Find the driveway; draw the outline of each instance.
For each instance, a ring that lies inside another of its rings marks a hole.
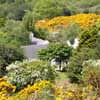
[[[29,45],[27,46],[22,46],[24,53],[25,56],[29,59],[34,59],[38,58],[37,55],[37,51],[43,48],[46,48],[48,46],[46,45]]]

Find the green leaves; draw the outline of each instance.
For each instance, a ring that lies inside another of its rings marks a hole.
[[[0,28],[4,26],[5,24],[5,19],[4,18],[0,18]]]
[[[39,0],[35,5],[34,10],[33,8],[34,15],[36,19],[40,19],[51,18],[57,16],[63,15],[63,12],[64,0],[63,1],[55,0]]]
[[[54,81],[55,77],[55,72],[51,66],[46,62],[42,61],[33,61],[35,60],[31,61],[27,60],[20,63],[14,64],[12,64],[9,66],[8,66],[7,70],[8,68],[8,74],[7,74],[9,82],[16,86],[17,87],[17,91],[18,90],[28,85],[28,84],[32,84],[31,85],[38,81],[43,80],[45,80]],[[15,69],[14,67],[15,65]]]
[[[38,50],[38,57],[41,59],[46,60],[50,60],[51,61],[53,59],[57,59],[58,58],[62,60],[63,61],[69,59],[69,58],[71,55],[71,48],[66,45],[67,44],[61,43],[51,43],[47,48],[43,49],[42,48],[39,52]]]
[[[29,34],[27,32],[24,28],[22,23],[18,21],[10,20],[7,21],[5,26],[1,28],[0,33],[0,43],[8,44],[17,46],[24,45],[28,44],[29,42],[29,37],[28,39]]]
[[[13,62],[17,60],[19,60],[19,61],[24,59],[24,57],[21,51],[19,50],[21,49],[18,49],[12,46],[1,44],[0,45],[0,66],[2,66],[2,68]],[[4,67],[4,69],[5,69],[5,68]]]
[[[91,27],[89,28],[90,27],[87,28],[82,31],[81,32],[79,38],[80,38],[80,42],[79,47],[87,47],[92,48],[96,47],[96,41],[98,33],[98,29],[95,27]]]
[[[92,85],[95,90],[100,91],[100,60],[89,60],[85,62],[84,62],[82,74],[82,78],[83,82],[87,85],[87,84]]]

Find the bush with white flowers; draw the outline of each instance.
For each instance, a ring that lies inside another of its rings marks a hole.
[[[7,67],[8,72],[7,77],[8,81],[12,84],[16,86],[18,90],[26,86],[28,85],[26,84],[33,84],[38,81],[43,80],[47,80],[54,81],[55,76],[55,72],[54,69],[50,66],[51,65],[43,61],[30,60],[26,60],[21,63],[22,62],[15,62],[15,64],[12,64]]]

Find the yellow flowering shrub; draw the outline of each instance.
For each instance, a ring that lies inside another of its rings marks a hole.
[[[90,87],[90,85],[88,88],[88,86],[84,88],[85,87],[79,87],[78,85],[74,85],[70,84],[64,85],[62,83],[61,88],[59,85],[59,87],[56,85],[50,82],[45,80],[38,82],[33,85],[29,85],[25,88],[18,92],[13,95],[12,96],[12,91],[14,94],[15,90],[15,87],[8,83],[6,81],[4,78],[1,78],[0,81],[0,100],[33,100],[35,98],[37,99],[40,94],[44,92],[45,94],[44,89],[44,88],[49,86],[50,87],[54,89],[53,95],[55,99],[52,100],[87,100],[87,99],[89,95],[89,94],[93,92]],[[91,95],[92,100],[96,100],[98,99],[96,95]],[[42,99],[40,100],[44,100],[44,98],[40,98],[39,100]],[[48,91],[47,93],[49,93]]]
[[[98,97],[96,91],[93,91],[92,87],[90,86],[82,87],[77,85],[71,84],[67,84],[69,85],[63,85],[63,86],[59,88],[61,92],[58,93],[60,94],[56,94],[56,100],[90,100],[90,99],[87,98],[91,98],[91,100],[95,100],[99,100],[100,98],[99,94]]]
[[[55,87],[55,85],[48,81],[45,80],[38,82],[31,86],[32,85],[27,85],[29,86],[23,89],[14,96],[9,97],[8,100],[15,100],[13,99],[18,100],[28,100],[26,99],[30,98],[30,96],[36,93],[39,94],[37,93],[41,93],[43,88],[47,86],[49,86],[53,88]]]
[[[44,29],[48,29],[50,31],[59,31],[60,27],[62,30],[62,28],[67,27],[69,23],[73,22],[79,24],[81,28],[82,28],[95,25],[97,22],[100,22],[100,15],[94,14],[75,14],[77,15],[67,16],[62,16],[56,17],[52,19],[48,20],[50,19],[46,20],[41,20],[37,22],[36,22],[35,26],[37,27],[35,28]]]
[[[2,78],[0,78],[0,100],[7,100],[7,96],[8,97],[14,92],[15,92],[16,87],[14,86],[13,86],[6,81],[6,79]]]
[[[47,86],[54,88],[57,87],[52,83],[50,82],[45,80],[38,82],[31,86],[32,85],[28,85],[27,87],[16,93],[15,92],[15,88],[16,90],[15,86],[10,85],[12,84],[7,83],[5,79],[3,78],[1,78],[0,81],[0,100],[26,100],[30,98],[31,96],[37,93],[38,94],[42,92],[42,89],[46,87]],[[15,93],[13,96],[12,93]]]

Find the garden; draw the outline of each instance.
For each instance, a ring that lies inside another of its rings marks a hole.
[[[98,0],[40,0],[0,0],[0,100],[100,100],[100,9],[100,1]],[[38,38],[45,41],[49,41],[47,46],[38,50],[36,54],[38,58],[28,59],[25,55],[22,46],[35,45],[31,43],[31,41],[29,37],[30,33],[34,33],[34,37]]]

